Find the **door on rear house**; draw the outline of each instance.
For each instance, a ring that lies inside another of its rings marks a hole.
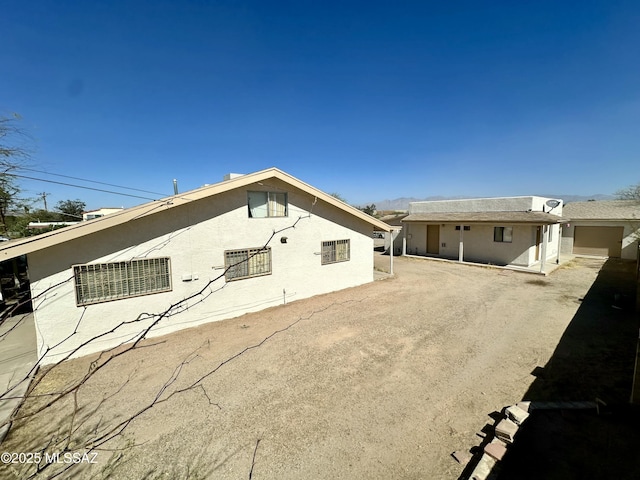
[[[440,225],[428,225],[427,234],[427,253],[437,255],[439,254],[439,247],[440,243],[439,238],[439,231]]]

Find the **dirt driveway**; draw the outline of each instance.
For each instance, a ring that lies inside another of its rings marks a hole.
[[[416,259],[396,258],[396,277],[177,333],[148,342],[154,345],[128,353],[92,378],[79,392],[76,425],[83,420],[88,431],[120,420],[149,404],[182,363],[178,377],[159,398],[194,381],[252,345],[202,381],[202,386],[174,396],[139,415],[111,447],[128,447],[118,452],[99,451],[96,464],[85,466],[81,478],[342,479],[370,478],[389,479],[457,479],[463,470],[449,455],[455,450],[467,450],[480,442],[476,434],[488,422],[488,414],[523,398],[535,379],[530,373],[548,362],[604,261],[589,259],[575,260],[547,277]],[[72,399],[26,424],[16,427],[2,446],[5,451],[32,451],[45,439],[64,430],[72,410]],[[43,385],[41,390],[60,388],[69,377],[86,371],[90,358],[68,362]],[[389,258],[376,258],[386,267]]]

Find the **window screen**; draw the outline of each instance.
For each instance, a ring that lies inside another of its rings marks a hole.
[[[78,265],[74,266],[74,272],[76,296],[77,305],[84,305],[167,291],[171,291],[170,265],[169,258],[165,257],[106,263]]]

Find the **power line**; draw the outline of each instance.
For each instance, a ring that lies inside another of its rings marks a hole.
[[[104,185],[123,189],[136,191],[158,195],[162,197],[168,196],[166,193],[161,193],[139,189],[137,188],[129,187],[98,181],[60,174],[52,173],[35,169],[24,167],[18,167],[18,170],[33,171],[31,172],[42,173],[48,175],[71,179],[76,180]]]
[[[155,198],[145,197],[137,195],[130,194],[107,190],[90,187],[51,180],[37,178],[21,175],[10,173],[5,173],[4,175],[20,178],[39,181],[78,188],[96,191],[118,195],[136,198],[148,200],[156,200]],[[159,194],[159,195],[166,196],[166,195]]]

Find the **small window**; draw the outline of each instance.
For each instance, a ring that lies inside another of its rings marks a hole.
[[[553,237],[552,232],[553,234],[553,225],[549,225],[548,228],[548,241],[551,242]]]
[[[512,243],[512,233],[513,227],[494,227],[494,242]]]
[[[322,244],[322,256],[321,263],[322,265],[340,262],[349,261],[350,259],[350,239],[345,240],[323,241]]]
[[[169,259],[165,257],[96,264],[77,265],[73,267],[77,305],[85,305],[168,291],[172,290]]]
[[[235,280],[271,274],[271,248],[254,248],[238,250],[225,251],[225,266],[226,270],[225,277],[227,281]]]
[[[463,226],[463,230],[466,231],[470,231],[470,226]],[[456,225],[455,230],[458,231],[460,230],[460,226],[458,225]]]
[[[287,194],[278,192],[262,192],[248,191],[248,214],[250,218],[283,217],[288,216]]]

